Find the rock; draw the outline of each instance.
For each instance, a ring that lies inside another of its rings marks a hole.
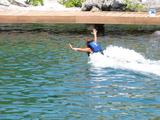
[[[0,5],[7,6],[14,5],[22,7],[27,7],[27,6],[24,2],[24,0],[0,0]],[[23,2],[22,3],[22,1],[23,1]]]
[[[102,11],[110,11],[111,8],[113,3],[113,0],[105,0],[103,4],[102,5]]]
[[[16,5],[22,7],[27,7],[27,5],[23,2],[19,0],[8,0],[12,5]]]
[[[11,4],[7,1],[9,0],[0,0],[0,5],[7,6],[9,6]]]
[[[137,11],[136,9],[140,7],[137,5],[143,4],[139,1],[141,0],[132,0],[128,1],[124,0],[86,0],[82,5],[82,6],[81,10],[84,11],[89,11],[91,10],[93,6],[98,8],[99,9],[103,11],[127,11],[125,10],[130,11]]]
[[[101,11],[98,7],[93,6],[91,10],[89,11],[93,12],[96,12]]]
[[[95,7],[101,10],[102,6],[104,0],[86,0],[82,5],[81,10],[84,11],[89,11],[93,8],[91,7]]]
[[[123,10],[121,11],[125,10],[126,4],[121,0],[116,0],[118,1],[114,1],[112,5],[110,6],[112,6],[111,9],[112,10]]]
[[[121,0],[105,0],[102,6],[102,11],[121,11],[125,10],[126,4]]]
[[[85,4],[85,2],[82,6],[81,10],[84,11],[90,11],[92,9],[93,5],[94,4]]]
[[[85,0],[87,1],[83,3],[82,6],[81,10],[84,11],[89,11],[93,8],[91,7],[97,7],[99,9],[103,11],[109,11],[114,10],[115,11],[120,10],[124,10],[124,9],[126,5],[123,1],[124,0]]]

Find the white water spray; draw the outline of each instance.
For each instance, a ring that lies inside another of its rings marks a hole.
[[[123,69],[137,71],[141,72],[145,72],[155,74],[160,76],[160,61],[155,61],[147,59],[141,55],[142,54],[136,52],[133,50],[128,49],[120,47],[114,46],[110,46],[105,49],[107,50],[104,50],[104,55],[100,54],[102,53],[97,53],[91,54],[89,62],[91,64],[95,67],[100,68],[107,68]]]

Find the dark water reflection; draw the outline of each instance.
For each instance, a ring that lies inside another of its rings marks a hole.
[[[160,119],[160,77],[155,75],[145,74],[131,71],[108,68],[102,69],[95,69],[88,64],[88,59],[86,54],[74,52],[68,49],[68,43],[72,43],[76,46],[84,46],[84,41],[79,41],[87,35],[51,34],[43,32],[37,33],[4,33],[0,33],[0,90],[0,119],[24,119],[29,120],[27,119],[68,120],[73,120],[77,119],[86,120],[126,120],[137,119],[141,120],[156,119]],[[125,48],[133,49],[138,52],[144,55],[149,59],[158,60],[160,59],[159,47],[160,38],[148,35],[141,34],[135,35],[127,35],[109,35],[105,37],[100,37],[99,39],[103,46],[111,45],[121,46]]]

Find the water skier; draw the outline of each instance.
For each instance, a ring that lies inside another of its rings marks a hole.
[[[92,41],[92,39],[88,39],[87,37],[86,42],[87,47],[83,48],[78,48],[74,47],[70,44],[69,44],[71,49],[75,51],[84,52],[85,52],[89,55],[92,53],[98,53],[98,52],[102,54],[103,54],[103,51],[101,47],[97,42],[97,30],[95,29],[92,30],[94,31],[90,34],[93,34],[94,37]]]

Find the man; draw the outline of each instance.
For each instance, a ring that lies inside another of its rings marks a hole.
[[[91,53],[96,53],[100,52],[102,55],[103,53],[101,46],[97,43],[97,33],[96,29],[93,29],[93,32],[91,34],[95,35],[94,36],[93,40],[87,39],[86,38],[86,43],[87,47],[83,48],[76,48],[71,46],[73,45],[69,44],[71,49],[75,51],[85,52],[88,53],[89,56]]]

